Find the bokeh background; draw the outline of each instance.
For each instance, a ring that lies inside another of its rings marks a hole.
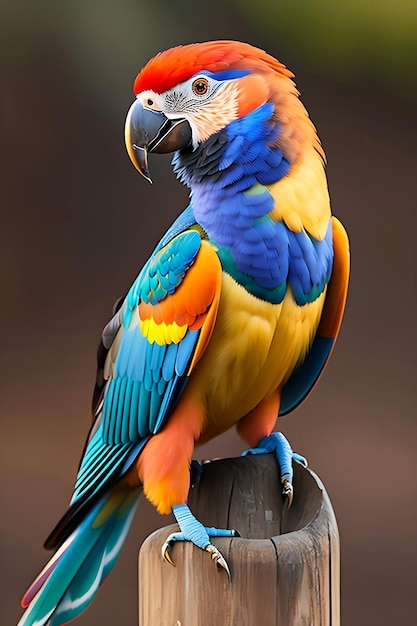
[[[97,341],[116,298],[124,293],[163,232],[187,202],[187,195],[170,170],[168,157],[152,157],[153,187],[140,178],[128,160],[123,143],[124,118],[132,99],[131,85],[138,70],[157,51],[175,44],[221,38],[241,39],[267,49],[295,71],[301,95],[318,129],[328,156],[328,172],[333,209],[351,234],[352,278],[344,325],[330,366],[312,396],[292,415],[281,420],[280,427],[326,484],[339,523],[342,554],[342,618],[344,626],[411,626],[416,623],[416,433],[416,208],[417,4],[412,0],[348,1],[212,0],[208,3],[185,1],[98,0],[63,2],[52,0],[2,0],[0,25],[1,47],[1,252],[2,256],[1,415],[1,548],[0,623],[13,626],[20,614],[19,598],[45,561],[42,541],[67,506],[87,429]],[[148,532],[171,520],[161,518],[143,501],[121,559],[91,608],[76,624],[137,625],[137,551]],[[197,458],[238,455],[244,446],[233,432],[197,451]]]

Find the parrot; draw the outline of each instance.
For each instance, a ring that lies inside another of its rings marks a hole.
[[[225,558],[211,541],[214,536],[236,536],[239,530],[207,528],[193,515],[186,502],[194,466],[194,448],[235,427],[251,453],[275,453],[284,499],[291,505],[293,463],[306,461],[294,452],[283,434],[274,430],[278,418],[296,409],[314,387],[330,357],[343,319],[349,279],[349,240],[343,225],[331,212],[324,150],[295,84],[293,73],[273,56],[249,43],[224,40],[180,45],[158,53],[143,66],[134,81],[134,100],[126,116],[125,141],[128,155],[141,176],[151,182],[148,154],[172,153],[172,167],[180,183],[189,188],[189,202],[155,248],[103,331],[98,352],[98,371],[93,402],[93,419],[81,460],[69,508],[45,542],[45,547],[56,551],[22,598],[23,615],[18,626],[62,625],[70,621],[86,609],[115,564],[143,493],[161,514],[174,513],[180,531],[171,534],[161,548],[164,558],[171,563],[173,547],[177,541],[189,541],[207,552],[220,569],[230,574]]]

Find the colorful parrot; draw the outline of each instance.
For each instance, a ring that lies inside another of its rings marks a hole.
[[[181,531],[170,536],[162,549],[168,561],[174,542],[186,540],[209,552],[216,563],[228,571],[227,564],[210,537],[235,535],[233,530],[205,528],[186,506],[194,445],[206,442],[234,426],[253,452],[274,452],[278,460],[284,497],[292,498],[292,460],[297,458],[282,433],[272,433],[278,416],[292,411],[309,394],[330,356],[343,317],[349,274],[349,245],[343,225],[331,215],[321,144],[292,80],[293,74],[281,63],[260,49],[235,41],[214,41],[171,48],[147,62],[133,83],[136,98],[127,115],[125,134],[128,153],[138,171],[150,181],[147,154],[173,152],[173,167],[178,179],[190,189],[190,204],[162,238],[103,332],[93,419],[69,508],[44,545],[57,551],[23,597],[22,605],[27,608],[18,626],[67,623],[86,608],[115,563],[133,517],[142,490],[161,514],[173,512]]]

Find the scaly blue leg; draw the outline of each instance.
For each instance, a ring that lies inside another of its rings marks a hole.
[[[293,471],[292,462],[295,461],[307,468],[307,460],[301,455],[294,453],[288,441],[282,433],[278,432],[263,438],[258,444],[257,448],[252,448],[244,452],[243,456],[250,454],[263,454],[273,452],[277,458],[280,469],[282,493],[288,500],[288,508],[290,508],[293,500]]]
[[[162,548],[162,552],[163,558],[173,565],[173,562],[170,555],[170,551],[175,542],[182,541],[190,541],[200,548],[210,553],[211,557],[217,565],[225,570],[230,578],[230,572],[226,561],[220,552],[210,541],[210,537],[230,537],[239,536],[238,532],[234,530],[219,529],[211,527],[205,527],[195,518],[186,504],[183,504],[172,507],[172,511],[177,521],[180,528],[180,532],[170,534]]]

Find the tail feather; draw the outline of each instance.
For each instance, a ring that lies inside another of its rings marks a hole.
[[[100,586],[115,564],[131,524],[138,502],[140,490],[118,485],[97,503],[74,532],[52,558],[25,594],[21,605],[28,607],[17,626],[60,626],[75,618],[87,608]]]
[[[67,550],[74,539],[76,534],[74,532],[55,553],[45,566],[44,568],[30,586],[22,598],[21,603],[22,608],[27,608],[43,585],[51,575],[53,571],[56,567],[59,561]]]

